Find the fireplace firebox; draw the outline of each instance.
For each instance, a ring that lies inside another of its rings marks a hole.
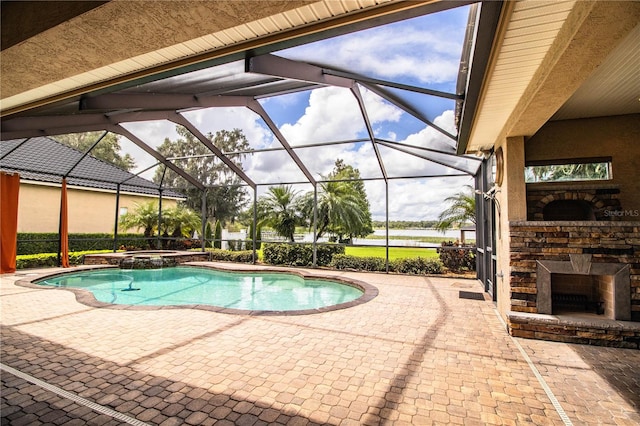
[[[620,320],[631,320],[630,289],[630,268],[628,264],[606,263],[592,263],[590,254],[570,254],[570,261],[537,261],[537,313],[546,314],[589,313],[600,314],[609,319]]]

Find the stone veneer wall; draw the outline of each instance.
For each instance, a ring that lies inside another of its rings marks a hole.
[[[640,222],[593,222],[581,221],[579,222],[511,222],[510,227],[510,245],[511,249],[510,258],[511,274],[510,279],[511,311],[537,313],[536,260],[546,260],[570,261],[569,254],[592,254],[592,263],[621,263],[630,264],[631,306],[632,321],[640,321]]]
[[[634,323],[640,321],[640,222],[605,222],[599,221],[555,222],[510,222],[510,268],[510,292],[511,312],[508,316],[509,331],[513,336],[568,342],[634,348],[640,348],[640,323]],[[570,261],[569,254],[592,254],[592,263],[622,263],[630,265],[630,288],[631,310],[631,322],[605,321],[566,321],[550,315],[537,315],[537,287],[536,278],[537,260],[547,260]]]
[[[162,266],[173,266],[187,262],[206,261],[210,260],[210,252],[179,252],[181,253],[167,254],[162,254]],[[121,266],[121,262],[124,260],[133,259],[133,256],[122,253],[105,253],[101,254],[85,255],[83,261],[83,265],[104,265]],[[140,256],[141,263],[147,261],[151,258],[151,254],[146,256]],[[128,267],[128,269],[145,269],[143,268],[134,268]]]

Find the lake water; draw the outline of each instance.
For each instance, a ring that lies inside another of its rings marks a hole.
[[[460,239],[460,230],[448,230],[444,232],[433,229],[389,229],[389,237],[442,237],[454,241]],[[385,246],[386,241],[384,237],[386,234],[384,229],[376,229],[373,235],[383,237],[379,239],[354,238],[353,244],[357,245],[378,246]],[[422,247],[428,248],[431,247],[439,247],[441,244],[424,242],[408,239],[394,239],[389,239],[389,244],[393,246]],[[299,242],[313,242],[313,233],[307,233],[302,236],[295,239]],[[466,240],[475,239],[475,232],[471,231],[466,231],[465,236]],[[227,237],[223,236],[223,238],[247,238],[244,233],[240,235],[231,234]],[[327,242],[329,238],[321,237],[318,242]]]
[[[454,241],[460,239],[460,230],[448,230],[444,232],[433,229],[389,229],[389,237],[442,237]],[[424,242],[408,239],[406,240],[402,239],[390,238],[388,243],[392,246],[420,247],[427,248],[439,247],[441,245],[437,243]],[[386,242],[384,238],[386,234],[385,229],[379,229],[374,231],[374,235],[383,238],[379,239],[371,239],[357,238],[352,242],[356,245],[379,246],[385,246]],[[465,232],[465,239],[475,239],[475,233],[473,232]]]

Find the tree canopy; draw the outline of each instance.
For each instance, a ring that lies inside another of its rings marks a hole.
[[[293,190],[291,186],[282,186],[269,187],[269,192],[260,198],[258,204],[259,226],[265,225],[274,229],[277,234],[288,239],[290,242],[294,242],[294,235],[296,226],[302,224],[302,218],[300,214],[298,192]]]
[[[328,234],[335,235],[341,241],[345,236],[352,238],[356,236],[365,236],[373,232],[369,202],[362,181],[358,180],[360,175],[358,170],[338,159],[331,173],[323,178],[327,181],[319,184],[317,200],[313,190],[301,195],[289,186],[269,187],[269,193],[261,197],[258,203],[258,214],[261,219],[259,224],[270,226],[280,235],[293,242],[295,227],[299,225],[305,225],[311,229],[314,223],[314,204],[317,203],[316,239]]]
[[[242,180],[193,135],[181,126],[175,126],[179,137],[175,142],[167,138],[157,150],[164,156],[170,158],[176,158],[175,163],[185,171],[207,187],[206,196],[206,215],[208,219],[227,221],[233,221],[246,202],[247,196],[245,189],[241,186]],[[173,171],[160,167],[156,170],[153,180],[164,187],[174,188],[187,196],[186,205],[199,213],[202,207],[202,193]],[[249,148],[248,140],[240,129],[235,129],[231,131],[225,130],[216,131],[215,135],[209,133],[205,136],[223,152],[235,152],[244,151]],[[228,156],[240,169],[245,154],[229,154]]]
[[[118,135],[113,133],[107,133],[93,149],[89,155],[127,171],[131,171],[135,166],[135,162],[133,158],[130,154],[122,154]],[[83,152],[85,152],[101,137],[104,132],[95,131],[97,132],[76,133],[72,134],[54,136],[55,140],[62,144]]]
[[[439,220],[435,227],[437,229],[443,231],[449,229],[455,225],[460,226],[470,222],[476,225],[476,199],[473,188],[467,184],[465,191],[461,191],[452,196],[446,198],[445,201],[451,203],[439,216]]]

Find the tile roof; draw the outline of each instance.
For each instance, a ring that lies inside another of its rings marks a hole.
[[[54,183],[61,183],[63,175],[67,175],[67,184],[84,187],[104,189],[116,191],[118,182],[122,191],[144,194],[158,195],[159,186],[155,183],[88,155],[83,158],[84,153],[64,145],[48,137],[35,137],[26,140],[22,139],[3,141],[0,145],[0,170],[12,172],[18,172],[23,179]],[[164,190],[162,196],[185,198],[183,194],[170,190]]]

